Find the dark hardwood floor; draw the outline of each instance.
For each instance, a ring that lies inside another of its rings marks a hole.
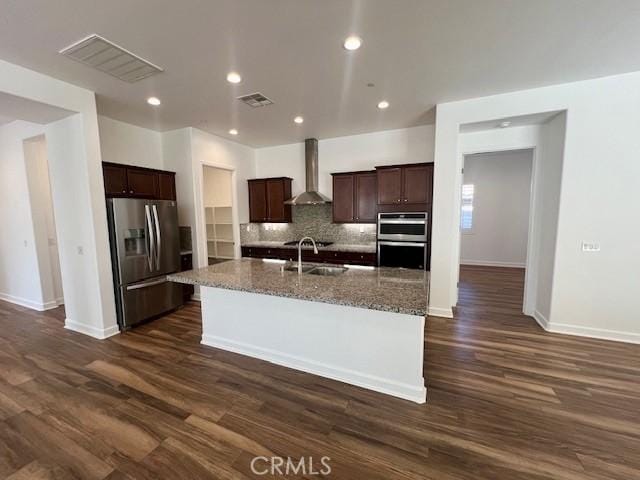
[[[331,479],[450,479],[567,480],[640,478],[640,346],[544,333],[533,320],[520,314],[523,278],[521,270],[464,267],[461,278],[460,304],[454,320],[431,318],[427,321],[425,370],[428,386],[428,404],[419,405],[200,345],[199,306],[195,304],[131,332],[102,342],[63,329],[63,309],[40,313],[0,302],[0,479],[183,479],[276,478],[251,474],[250,463],[255,456],[312,457],[317,466],[323,456],[330,457]]]

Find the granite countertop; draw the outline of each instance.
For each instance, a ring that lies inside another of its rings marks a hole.
[[[328,246],[318,247],[319,251],[353,252],[364,253],[376,253],[376,245],[375,241],[370,243],[360,244],[347,244],[335,243]],[[252,242],[248,242],[242,245],[242,247],[276,248],[297,249],[297,245],[285,245],[284,242],[272,241],[256,241]],[[312,246],[303,246],[303,250],[312,249]]]
[[[421,316],[426,315],[427,305],[428,273],[424,271],[383,267],[372,269],[348,269],[345,273],[335,276],[323,276],[307,274],[298,275],[297,271],[282,271],[283,264],[265,262],[260,259],[243,259],[228,261],[204,268],[167,275],[167,279],[174,282],[301,299],[305,300]]]

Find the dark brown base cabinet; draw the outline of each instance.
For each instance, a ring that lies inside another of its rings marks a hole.
[[[377,190],[377,175],[375,171],[369,171],[365,172],[358,172],[336,173],[332,174],[333,180],[333,200],[332,204],[333,220],[334,223],[375,223],[377,218],[377,206],[376,202]]]
[[[192,254],[180,254],[181,267],[181,271],[187,271],[193,269],[193,258]],[[194,293],[194,285],[183,284],[183,299],[185,303],[189,301]]]
[[[103,162],[103,171],[105,194],[108,197],[117,197],[140,198],[164,200],[176,200],[175,177],[175,173],[171,172],[140,167]]]
[[[254,179],[248,180],[250,222],[255,223],[290,223],[292,220],[291,205],[285,205],[285,201],[291,198],[291,185],[292,179],[287,177],[280,177],[276,178]]]
[[[319,263],[344,264],[372,266],[376,266],[377,258],[376,253],[362,252],[348,252],[328,251],[320,250],[318,254],[314,254],[312,250],[306,249],[302,251],[303,261]],[[260,258],[277,259],[293,261],[297,261],[297,249],[285,248],[247,247],[242,247],[242,257]]]

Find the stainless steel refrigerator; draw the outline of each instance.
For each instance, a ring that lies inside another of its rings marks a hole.
[[[182,285],[166,281],[166,275],[178,271],[180,266],[178,219],[176,202],[167,200],[151,200],[120,198],[107,199],[109,230],[118,320],[121,329],[125,330],[143,321],[171,310],[183,304]]]

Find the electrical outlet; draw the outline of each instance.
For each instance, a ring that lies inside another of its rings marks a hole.
[[[599,252],[600,250],[600,243],[588,242],[583,241],[581,245],[581,248],[583,252]]]
[[[82,246],[77,246],[77,251],[78,255],[83,255],[84,251]]]

